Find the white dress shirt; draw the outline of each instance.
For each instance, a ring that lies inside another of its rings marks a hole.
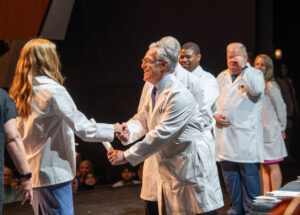
[[[75,152],[75,146],[74,133],[84,141],[91,142],[112,141],[114,137],[114,129],[112,124],[94,123],[90,122],[76,107],[72,99],[65,88],[46,76],[34,77],[33,94],[31,101],[32,107],[32,112],[28,117],[24,118],[18,117],[18,125],[33,176],[32,177],[33,187],[40,187],[57,184],[70,181],[74,178],[76,173]]]

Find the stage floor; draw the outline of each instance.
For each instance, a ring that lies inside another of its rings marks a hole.
[[[139,197],[141,186],[139,185],[133,185],[131,186],[115,188],[100,188],[95,190],[79,192],[74,195],[74,205],[75,215],[144,215],[144,203]],[[32,215],[33,211],[29,202],[22,206],[18,203],[12,203],[3,205],[3,215]]]
[[[144,215],[144,203],[139,197],[141,185],[131,185],[131,186],[115,188],[101,188],[94,190],[89,191],[79,192],[74,195],[74,203],[75,215]],[[31,206],[28,202],[23,206],[20,205],[20,203],[12,203],[3,205],[3,215],[32,215],[33,213]],[[300,175],[300,165],[297,163],[289,164],[291,163],[281,162],[280,164],[282,172],[283,178],[283,185],[298,178],[297,175]],[[221,173],[219,172],[225,207],[218,209],[219,215],[225,215],[227,210],[229,207],[229,198],[226,191]]]

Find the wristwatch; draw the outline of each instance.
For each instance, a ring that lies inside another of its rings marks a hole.
[[[32,173],[30,172],[25,174],[20,174],[20,178],[23,179],[30,179],[32,177]]]

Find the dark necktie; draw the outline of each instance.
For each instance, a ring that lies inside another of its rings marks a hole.
[[[236,78],[239,74],[233,75],[235,74],[231,75],[232,83],[233,83]]]
[[[152,111],[153,111],[155,104],[155,100],[157,88],[155,87],[154,86],[151,94],[152,102]]]

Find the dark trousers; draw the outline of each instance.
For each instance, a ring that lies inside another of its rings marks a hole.
[[[241,215],[248,214],[251,206],[253,202],[254,197],[261,195],[261,190],[259,172],[259,165],[255,163],[239,163],[227,161],[221,161],[220,164],[224,179],[225,183],[230,199],[231,203],[230,204],[230,208],[227,212],[228,215]]]
[[[144,203],[145,201],[145,214],[148,215],[159,215],[158,204],[158,202],[156,201],[146,201],[145,199]]]

